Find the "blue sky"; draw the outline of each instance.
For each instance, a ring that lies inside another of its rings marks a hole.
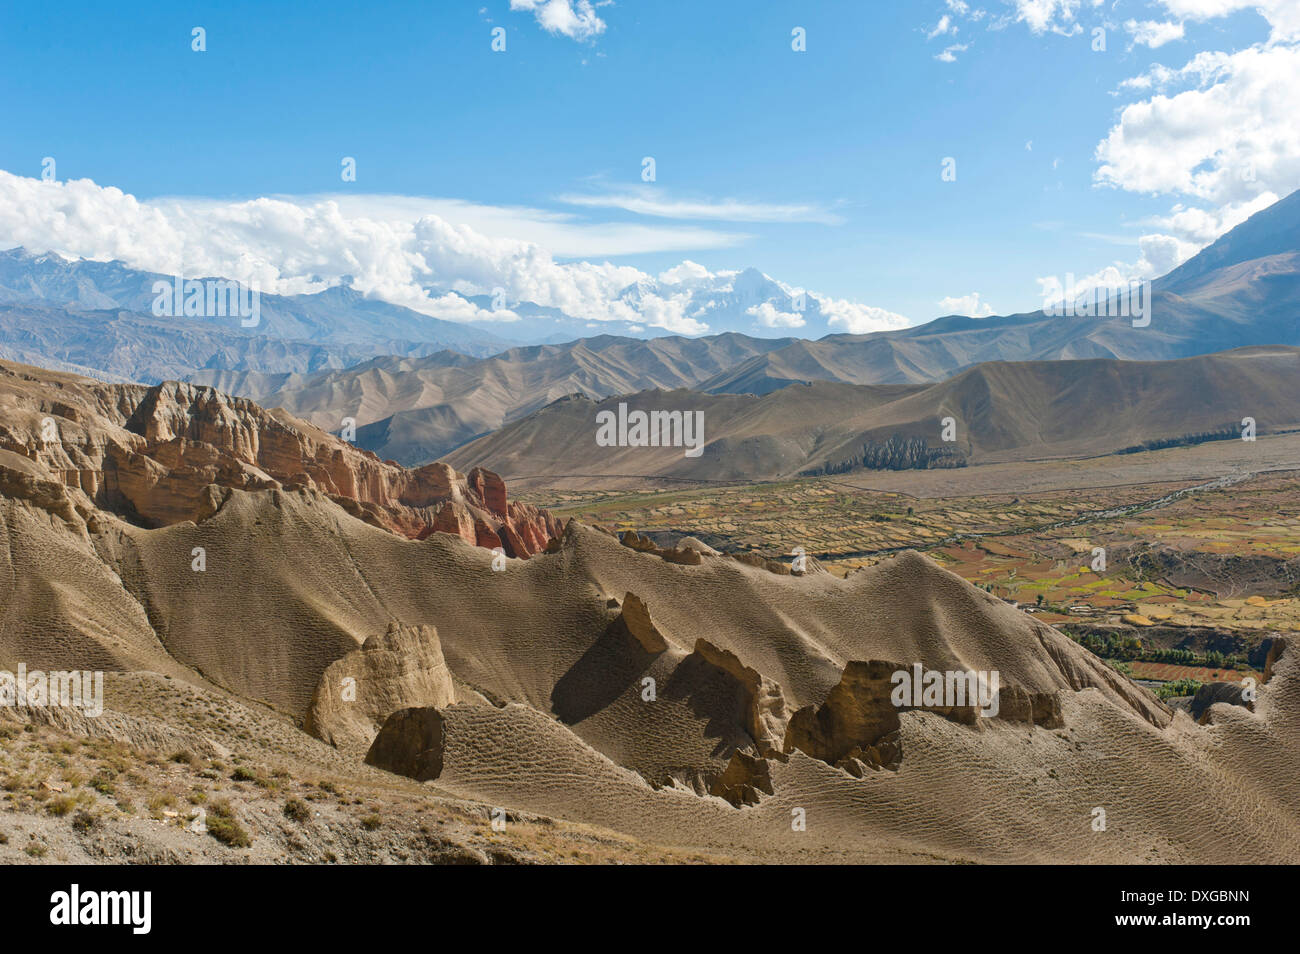
[[[1295,62],[1295,24],[1280,2],[1261,13],[1239,0],[1080,2],[1008,0],[889,3],[626,0],[590,7],[562,0],[483,0],[465,3],[336,3],[62,4],[57,18],[38,5],[7,4],[0,13],[0,171],[36,180],[44,157],[55,157],[59,182],[86,179],[148,202],[183,198],[187,216],[208,201],[343,195],[345,214],[370,219],[416,207],[487,239],[535,242],[558,262],[605,262],[655,275],[688,259],[713,272],[753,266],[789,284],[923,321],[952,310],[940,302],[979,293],[965,310],[1006,313],[1040,306],[1038,278],[1117,267],[1131,273],[1175,263],[1264,201],[1297,187],[1299,146],[1260,126],[1258,101],[1277,104],[1271,74],[1234,58],[1256,52],[1278,70]],[[1165,142],[1178,117],[1123,123],[1124,108],[1224,85],[1224,147],[1205,159],[1204,130]],[[96,226],[68,236],[54,224],[47,245],[90,257],[161,255],[132,235],[96,245]],[[40,244],[44,233],[14,212],[0,216],[0,245]],[[1134,40],[1143,23],[1181,25],[1181,36],[1153,48]],[[1098,183],[1098,145],[1119,127],[1125,140],[1110,156],[1113,184]],[[1228,58],[1214,75],[1160,76],[1213,53]],[[97,228],[130,232],[145,227],[113,211]],[[467,263],[466,286],[488,287],[490,265]],[[1228,175],[1228,154],[1253,166],[1250,176]],[[340,181],[340,161],[356,158],[356,182]],[[506,28],[506,52],[491,50],[493,27]],[[206,52],[190,49],[194,26],[206,29]],[[641,181],[644,156],[656,159],[656,182]],[[941,181],[943,158],[956,159],[956,182]],[[1144,234],[1168,239],[1155,253],[1138,245]],[[794,27],[806,30],[806,52],[791,50]],[[1217,163],[1220,179],[1189,184]],[[1093,50],[1097,27],[1106,30],[1106,51]],[[296,267],[288,260],[271,263],[283,277]],[[236,254],[234,239],[208,256]],[[579,20],[547,19],[569,7]],[[312,263],[317,278],[332,265]]]

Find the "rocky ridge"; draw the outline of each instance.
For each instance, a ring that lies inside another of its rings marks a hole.
[[[1,480],[23,496],[39,495],[73,521],[77,503],[61,503],[57,485],[74,492],[85,518],[94,507],[110,511],[149,528],[207,519],[224,505],[229,490],[301,490],[323,494],[361,520],[414,540],[436,532],[452,533],[474,545],[502,549],[508,556],[525,558],[539,552],[563,530],[558,518],[527,504],[509,501],[502,478],[480,467],[463,476],[441,462],[409,470],[284,413],[201,386],[170,381],[154,386],[107,384],[0,361],[0,449],[36,466],[30,467],[10,456],[0,459]]]

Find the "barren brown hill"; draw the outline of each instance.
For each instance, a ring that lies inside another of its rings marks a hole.
[[[189,379],[253,398],[266,405],[282,407],[328,431],[339,431],[344,417],[353,417],[358,425],[357,445],[412,466],[435,459],[468,441],[538,409],[564,395],[579,392],[595,399],[652,388],[688,388],[746,359],[784,345],[790,340],[757,339],[735,333],[703,338],[662,337],[646,341],[605,335],[564,344],[516,348],[476,362],[446,353],[423,358],[378,358],[345,370],[277,376],[225,371],[202,371]]]
[[[1254,347],[1164,363],[1103,360],[985,364],[934,385],[859,386],[825,382],[792,385],[760,396],[686,391],[652,391],[594,402],[580,396],[569,397],[446,456],[454,467],[489,466],[509,477],[540,476],[646,476],[719,480],[779,479],[803,473],[841,473],[865,468],[905,469],[1105,455],[1142,447],[1241,437],[1243,418],[1253,418],[1259,435],[1300,427],[1300,348]],[[620,404],[632,411],[702,414],[704,446],[699,456],[688,456],[680,446],[603,446],[597,444],[598,413],[617,412]]]
[[[160,425],[178,420],[167,388],[141,394],[11,366],[5,379],[6,421],[57,415],[85,459],[3,451],[0,666],[163,673],[199,689],[261,702],[289,735],[300,725],[337,745],[336,758],[362,771],[362,760],[427,779],[428,792],[601,826],[650,842],[769,860],[1132,861],[1294,860],[1300,853],[1293,752],[1300,739],[1300,663],[1286,641],[1278,640],[1254,711],[1216,704],[1205,726],[1169,709],[1071,640],[914,553],[840,579],[819,571],[795,576],[720,555],[637,549],[597,530],[571,523],[550,551],[504,563],[452,533],[413,539],[362,519],[317,481],[275,486],[217,484],[218,505],[159,527],[102,508],[111,471],[81,465],[139,441],[169,441]],[[922,671],[998,673],[1000,709],[982,716],[970,703],[895,707],[889,700],[889,674],[919,666]],[[114,678],[105,703],[145,733],[168,729]],[[209,431],[262,436],[271,425],[240,431],[258,412],[253,405]],[[150,421],[148,438],[114,421]],[[1109,826],[1095,829],[1096,808],[1104,808]]]
[[[829,335],[815,341],[798,340],[727,369],[699,387],[718,393],[766,393],[793,383],[825,380],[857,384],[911,384],[937,381],[976,365],[991,362],[1102,359],[1142,361],[1171,360],[1249,346],[1300,345],[1300,190],[1251,216],[1173,271],[1151,283],[1148,321],[1135,324],[1130,317],[1060,317],[1038,312],[978,318],[950,315],[906,329],[862,335]]]

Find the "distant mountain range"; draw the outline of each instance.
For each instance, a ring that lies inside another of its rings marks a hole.
[[[204,368],[283,372],[345,367],[378,355],[423,355],[446,349],[481,357],[504,350],[512,343],[470,325],[436,319],[413,310],[364,296],[350,287],[333,287],[313,295],[259,295],[259,324],[246,329],[238,317],[196,318],[154,314],[155,282],[173,283],[173,276],[130,269],[121,263],[65,259],[55,254],[34,255],[21,249],[0,250],[0,357],[150,383],[167,378],[180,378]]]
[[[1250,218],[1172,272],[1153,282],[1150,325],[1136,328],[1130,318],[1058,317],[1041,311],[1002,317],[977,318],[950,316],[905,330],[865,335],[831,335],[815,341],[798,340],[739,365],[701,387],[714,392],[765,393],[795,381],[826,380],[865,384],[932,382],[982,362],[1103,358],[1162,360],[1216,352],[1249,345],[1300,344],[1300,190]]]
[[[461,471],[478,465],[492,468],[506,478],[549,476],[647,476],[710,480],[771,480],[803,475],[843,473],[867,466],[879,469],[935,468],[1052,458],[1073,458],[1220,439],[1240,440],[1242,418],[1254,418],[1258,434],[1300,429],[1300,348],[1269,345],[1172,361],[1144,362],[1096,359],[1061,362],[989,362],[929,385],[857,385],[825,381],[797,384],[763,394],[708,394],[697,390],[647,391],[595,401],[575,394],[446,455],[445,461]],[[701,453],[689,456],[687,441],[668,446],[602,446],[597,435],[602,412],[629,419],[635,411],[696,416],[703,433]]]
[[[443,321],[339,287],[315,295],[261,296],[261,324],[246,330],[237,321],[153,317],[153,283],[169,277],[136,271],[117,263],[77,262],[15,250],[0,253],[0,357],[103,377],[146,381],[183,378],[282,407],[331,431],[353,417],[359,445],[410,466],[435,458],[571,393],[595,400],[656,388],[688,388],[713,394],[767,394],[795,383],[821,381],[861,385],[934,383],[986,362],[1109,359],[1144,361],[1175,359],[1256,345],[1300,345],[1300,196],[1299,191],[1253,216],[1153,285],[1149,324],[1139,327],[1126,317],[1061,317],[1039,312],[984,318],[949,316],[912,328],[866,335],[830,335],[817,340],[757,337],[732,332],[696,338],[603,336],[519,348],[472,325]],[[648,293],[688,295],[687,314],[716,327],[735,323],[752,312],[797,317],[790,288],[753,269],[713,276],[686,276],[624,291],[628,302]],[[525,317],[513,324],[522,335],[609,326],[533,306],[511,307]],[[822,301],[809,294],[803,316],[821,316]]]
[[[344,416],[357,419],[359,445],[411,466],[438,457],[470,440],[522,417],[564,395],[579,394],[594,400],[649,388],[689,388],[713,394],[766,394],[798,382],[824,381],[864,385],[933,383],[985,362],[1114,359],[1141,361],[1175,359],[1251,345],[1300,345],[1300,191],[1249,219],[1153,286],[1150,325],[1136,328],[1130,318],[1053,317],[1042,312],[987,318],[946,317],[915,328],[862,336],[834,335],[817,340],[756,338],[738,334],[644,340],[604,336],[547,347],[514,349],[481,361],[452,360],[443,354],[400,361],[381,359],[341,371],[275,376],[207,371],[192,378],[285,409],[334,431]]]
[[[752,267],[739,270],[711,273],[682,270],[625,287],[616,298],[616,304],[625,305],[633,314],[641,314],[644,299],[655,298],[681,303],[683,316],[714,334],[737,333],[763,337],[777,337],[810,328],[827,328],[832,317],[829,299],[791,287]],[[519,318],[508,322],[483,322],[497,334],[527,344],[566,342],[600,333],[638,338],[663,336],[667,333],[640,320],[593,320],[583,315],[569,315],[558,309],[524,302],[509,304],[509,311]],[[482,310],[491,311],[494,305],[490,296],[458,295]]]
[[[215,371],[193,374],[192,380],[227,392],[258,397],[269,406],[280,406],[326,430],[339,431],[343,417],[353,417],[358,424],[357,445],[406,464],[426,462],[568,394],[579,393],[595,398],[653,388],[694,387],[766,351],[788,345],[793,339],[759,339],[733,333],[697,339],[670,337],[643,340],[604,335],[565,344],[517,348],[481,361],[446,352],[420,358],[378,358],[347,370],[306,375],[273,375]]]

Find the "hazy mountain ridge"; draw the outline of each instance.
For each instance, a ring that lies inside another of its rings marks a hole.
[[[644,340],[602,336],[565,344],[516,348],[485,360],[468,362],[443,353],[420,359],[376,359],[355,368],[276,381],[263,377],[202,373],[192,379],[242,393],[251,393],[264,404],[281,406],[327,430],[338,430],[346,416],[357,421],[357,445],[404,463],[432,460],[472,439],[534,411],[567,394],[580,393],[596,398],[648,389],[692,387],[743,359],[784,344],[790,339],[762,339],[732,334],[701,338],[664,337]],[[275,384],[274,390],[257,390]]]
[[[312,295],[259,295],[259,324],[245,328],[238,317],[197,318],[154,314],[155,282],[173,283],[173,276],[132,269],[122,263],[66,259],[54,254],[34,255],[20,248],[0,251],[0,341],[8,343],[31,332],[22,319],[42,307],[70,328],[46,327],[41,345],[53,354],[59,350],[80,352],[83,365],[150,382],[166,377],[182,377],[204,367],[267,371],[304,371],[346,366],[382,354],[420,354],[447,349],[485,357],[511,346],[509,342],[473,326],[433,318],[403,307],[367,297],[350,287],[336,286]],[[97,334],[94,325],[78,318],[98,313],[113,314],[119,333],[159,339],[174,352],[174,360],[161,364],[145,354],[135,360],[123,355],[113,334]],[[302,353],[295,359],[286,358],[280,351]]]
[[[856,385],[825,381],[792,385],[760,396],[680,390],[644,392],[593,402],[582,396],[569,397],[451,453],[444,459],[458,469],[484,465],[507,476],[644,476],[715,480],[760,480],[789,478],[805,472],[833,470],[863,453],[864,446],[908,439],[956,458],[942,465],[1090,456],[1117,453],[1151,441],[1178,440],[1230,428],[1239,436],[1242,417],[1254,417],[1259,434],[1300,428],[1300,348],[1258,347],[1167,362],[1129,362],[1103,358],[1063,362],[987,363],[932,385]],[[682,447],[598,446],[596,438],[598,412],[617,409],[621,402],[631,410],[703,413],[704,447],[699,457],[685,456]],[[951,417],[953,441],[943,440],[946,419]]]
[[[1152,283],[1151,321],[1146,327],[1135,327],[1130,318],[1060,317],[1038,312],[982,318],[948,316],[908,329],[863,335],[830,335],[815,341],[800,341],[752,360],[703,385],[705,390],[764,392],[794,380],[832,380],[862,384],[934,381],[982,362],[1112,358],[1143,361],[1176,359],[1252,345],[1300,345],[1300,190],[1249,218],[1173,271]]]
[[[987,362],[1110,359],[1137,361],[1170,360],[1254,345],[1300,345],[1300,196],[1300,192],[1256,215],[1153,286],[1151,323],[1135,328],[1130,318],[1051,317],[1041,312],[983,318],[947,316],[918,327],[869,335],[830,335],[817,340],[756,338],[742,335],[641,339],[604,336],[554,346],[514,349],[485,360],[438,368],[435,359],[392,365],[376,364],[277,382],[254,375],[195,374],[194,379],[285,407],[325,428],[336,429],[345,415],[357,418],[361,445],[412,465],[433,458],[567,394],[580,393],[594,399],[651,388],[688,387],[714,394],[766,394],[797,382],[826,381],[861,385],[933,383]],[[376,379],[376,366],[421,377],[420,388]],[[759,279],[750,278],[748,303],[770,290]]]
[[[947,316],[917,327],[868,335],[830,335],[814,341],[727,333],[702,337],[598,337],[500,350],[473,337],[479,329],[435,320],[337,287],[313,296],[263,296],[263,327],[254,331],[207,322],[114,312],[46,310],[34,305],[0,305],[0,339],[4,357],[128,379],[183,378],[280,406],[334,432],[353,419],[361,446],[411,465],[434,459],[571,393],[597,399],[651,389],[688,387],[712,394],[766,394],[798,382],[825,381],[862,385],[934,383],[988,362],[1117,359],[1132,361],[1170,360],[1255,345],[1300,345],[1300,193],[1295,193],[1246,221],[1153,285],[1150,325],[1135,327],[1130,318],[1054,317],[1040,312],[983,318]],[[150,293],[142,275],[117,263],[76,262],[13,251],[0,254],[0,299],[45,296],[89,307],[116,300],[143,308]],[[739,313],[786,295],[790,290],[754,269],[705,277],[679,277],[679,293],[696,296],[698,313]],[[450,343],[381,337],[424,331],[439,337],[449,327],[460,337]],[[626,290],[630,298],[664,291],[655,283]],[[815,296],[807,297],[808,315],[820,308]]]

